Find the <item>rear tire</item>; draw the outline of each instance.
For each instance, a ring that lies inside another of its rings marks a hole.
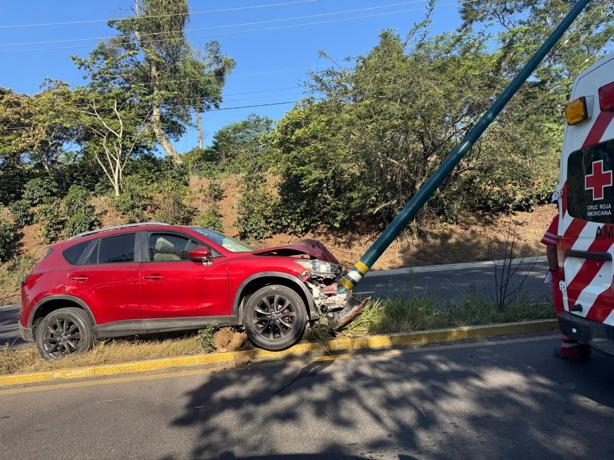
[[[255,346],[272,351],[279,351],[290,347],[300,340],[304,332],[307,321],[307,312],[302,298],[291,288],[281,285],[269,285],[260,289],[248,298],[243,309],[243,323],[249,339]]]
[[[91,321],[86,312],[78,308],[69,307],[55,310],[50,313],[41,320],[35,330],[35,337],[38,350],[42,357],[48,360],[53,360],[70,354],[86,352],[92,348],[95,340],[93,328]]]

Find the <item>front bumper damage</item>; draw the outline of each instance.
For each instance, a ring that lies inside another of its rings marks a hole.
[[[339,295],[337,291],[337,285],[341,275],[340,268],[338,272],[327,274],[317,273],[306,271],[298,277],[305,283],[311,292],[316,307],[320,315],[325,316],[332,317],[331,314],[335,312],[343,309],[348,305],[351,298],[351,290]]]
[[[338,293],[338,284],[342,276],[342,271],[340,266],[339,269],[333,273],[327,274],[316,274],[306,271],[300,277],[310,290],[316,307],[321,318],[334,325],[336,330],[340,330],[361,314],[365,308],[369,299],[365,299],[360,302],[353,302],[352,290],[346,290],[342,293]]]

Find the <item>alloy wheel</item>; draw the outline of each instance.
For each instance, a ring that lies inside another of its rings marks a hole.
[[[46,325],[46,330],[44,331],[43,342],[46,351],[51,357],[56,358],[60,356],[70,354],[76,351],[81,340],[81,331],[78,324],[71,319],[58,317],[53,319],[50,323]]]
[[[293,331],[296,321],[296,309],[290,300],[284,296],[279,294],[264,296],[253,310],[253,321],[257,333],[263,337],[271,340],[275,339],[277,340],[288,336]]]

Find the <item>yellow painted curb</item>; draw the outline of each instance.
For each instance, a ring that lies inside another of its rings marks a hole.
[[[174,368],[213,365],[233,364],[249,361],[262,361],[279,360],[288,357],[297,357],[309,354],[320,355],[330,353],[354,350],[378,350],[398,347],[422,345],[470,339],[482,339],[499,336],[553,331],[559,326],[556,319],[477,326],[472,326],[386,335],[337,338],[325,343],[300,343],[284,351],[274,352],[257,349],[242,351],[184,356],[105,365],[63,369],[35,373],[0,376],[0,386],[9,386],[48,382],[60,380],[79,379],[122,374],[150,372]]]

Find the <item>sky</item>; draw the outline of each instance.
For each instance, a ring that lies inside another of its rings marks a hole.
[[[309,71],[330,67],[331,61],[319,57],[319,51],[324,51],[340,64],[345,58],[365,55],[377,42],[379,33],[385,29],[392,29],[404,35],[414,23],[424,18],[426,0],[189,0],[191,15],[185,34],[193,47],[200,48],[211,39],[221,43],[223,53],[235,59],[236,65],[224,89],[223,110],[203,114],[206,143],[210,143],[214,133],[227,124],[243,120],[251,113],[278,119],[293,106],[292,102],[304,96],[304,84],[309,78]],[[47,78],[62,80],[76,86],[83,83],[82,75],[70,59],[73,55],[85,56],[105,37],[114,33],[106,24],[107,19],[132,15],[134,0],[3,0],[0,7],[0,85],[21,93],[31,94],[37,92],[42,81]],[[439,0],[433,17],[432,32],[439,33],[456,28],[460,23],[457,3],[453,0]],[[175,145],[180,152],[188,151],[197,145],[196,129],[190,129]],[[278,103],[270,106],[241,108],[236,107]]]

